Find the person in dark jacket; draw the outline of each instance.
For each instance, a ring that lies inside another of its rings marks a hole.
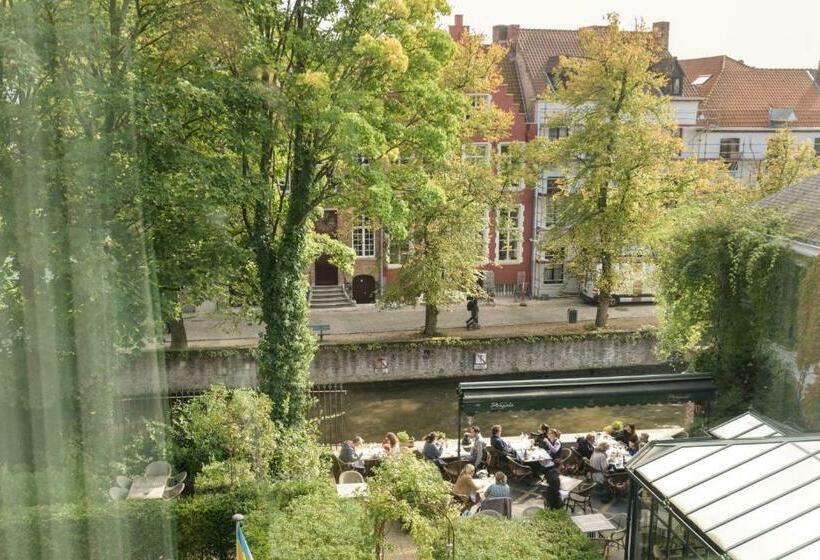
[[[588,433],[584,438],[578,438],[576,442],[577,446],[577,451],[583,458],[590,459],[595,447],[595,433]]]
[[[339,460],[343,463],[349,464],[351,468],[364,473],[364,463],[362,459],[363,453],[357,450],[363,445],[363,440],[359,435],[350,440],[346,441],[342,444],[339,455]]]
[[[502,458],[511,457],[515,459],[517,455],[514,448],[501,437],[502,431],[502,427],[499,425],[494,425],[491,430],[491,436],[490,443],[492,447],[499,451]]]
[[[476,329],[480,328],[478,320],[479,312],[479,303],[478,299],[474,296],[469,296],[467,303],[467,308],[470,312],[470,316],[466,323],[466,327],[469,331],[469,329]]]
[[[425,459],[433,461],[438,466],[442,473],[444,473],[444,462],[441,458],[442,451],[442,445],[437,440],[437,434],[434,432],[429,432],[425,438],[425,442],[423,447],[422,454]]]

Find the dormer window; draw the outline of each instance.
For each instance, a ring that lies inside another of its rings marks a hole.
[[[795,112],[793,108],[786,107],[782,108],[769,108],[769,115],[770,123],[774,125],[795,122],[798,120]]]
[[[674,77],[671,81],[671,95],[678,96],[682,95],[682,79],[679,77]]]
[[[692,83],[692,85],[697,86],[699,86],[705,84],[711,77],[711,75],[700,75],[696,77],[696,78]]]

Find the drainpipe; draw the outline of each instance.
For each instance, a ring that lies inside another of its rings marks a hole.
[[[531,257],[530,296],[534,297],[535,293],[536,271],[537,262],[536,257],[538,249],[538,243],[539,237],[537,228],[538,204],[538,186],[536,182],[536,186],[533,190],[533,199],[531,225],[532,223],[531,232]],[[540,285],[539,287],[538,295],[540,299]]]

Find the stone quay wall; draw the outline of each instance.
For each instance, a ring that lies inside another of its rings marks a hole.
[[[362,383],[468,377],[528,373],[539,373],[653,366],[662,364],[655,354],[656,339],[652,331],[638,331],[492,338],[460,339],[445,338],[421,341],[328,345],[320,346],[311,366],[311,379],[316,385]],[[232,387],[255,387],[258,383],[256,362],[253,348],[215,348],[164,352],[165,372],[157,366],[157,353],[147,353],[134,363],[128,376],[122,381],[122,394],[127,397],[156,394],[157,388],[167,384],[169,395],[200,393],[215,383]]]

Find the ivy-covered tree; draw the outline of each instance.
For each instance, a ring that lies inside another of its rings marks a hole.
[[[820,172],[820,158],[815,153],[813,145],[809,142],[798,143],[792,132],[787,128],[781,128],[768,139],[766,153],[758,171],[757,180],[760,196],[765,196],[778,191],[815,173]]]
[[[179,70],[178,78],[208,99],[209,114],[180,141],[212,161],[211,189],[229,221],[229,228],[240,248],[252,255],[247,293],[260,310],[265,331],[260,343],[258,360],[261,389],[272,397],[274,418],[288,425],[301,422],[309,404],[308,368],[316,344],[307,324],[306,271],[321,245],[327,250],[335,241],[314,234],[314,224],[323,206],[356,208],[381,225],[401,223],[407,214],[407,204],[397,196],[391,178],[396,157],[404,152],[427,162],[438,161],[458,143],[464,98],[442,80],[455,50],[448,33],[436,27],[437,18],[447,7],[445,2],[314,1],[272,3],[256,0],[239,3],[213,2],[213,16],[193,28],[187,41],[210,44]],[[349,256],[341,248],[329,251],[341,257]]]
[[[556,228],[548,241],[553,249],[564,252],[572,258],[572,267],[579,275],[592,274],[600,294],[595,323],[598,328],[606,326],[612,291],[618,283],[619,265],[627,254],[642,249],[653,226],[659,221],[668,205],[689,188],[694,162],[675,161],[683,145],[675,136],[669,99],[660,93],[668,78],[651,70],[661,54],[654,35],[639,25],[632,31],[621,30],[618,17],[610,14],[607,27],[582,29],[578,34],[583,57],[562,58],[554,74],[556,88],[547,98],[565,108],[549,125],[569,128],[567,137],[543,143],[542,164],[560,168],[565,176]]]
[[[714,373],[721,393],[716,414],[721,417],[737,413],[753,404],[762,410],[770,410],[774,400],[779,412],[794,403],[772,390],[775,383],[787,380],[789,376],[781,376],[764,345],[770,339],[777,310],[781,282],[780,273],[784,269],[787,250],[781,236],[783,232],[780,220],[765,211],[744,206],[711,207],[695,213],[687,211],[683,220],[675,220],[675,226],[658,253],[658,289],[661,353],[682,359],[693,369]]]

